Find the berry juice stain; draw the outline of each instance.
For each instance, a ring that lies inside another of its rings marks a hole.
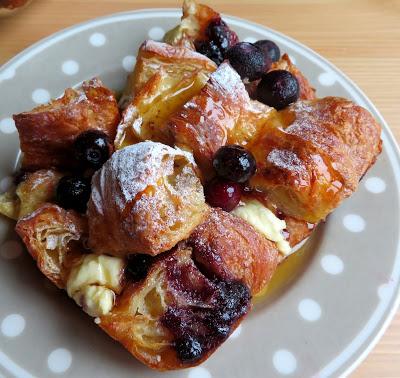
[[[228,337],[237,321],[243,317],[250,309],[251,295],[246,285],[238,281],[223,281],[215,278],[211,280],[202,274],[193,263],[180,265],[175,263],[171,263],[167,271],[168,281],[176,296],[175,304],[170,306],[160,321],[174,335],[174,345],[178,358],[184,363],[192,363],[197,361],[222,343]]]

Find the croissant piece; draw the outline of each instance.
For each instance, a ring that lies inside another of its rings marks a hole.
[[[196,228],[186,243],[192,248],[194,261],[205,269],[220,279],[229,280],[238,280],[244,282],[250,289],[253,295],[257,294],[270,280],[276,268],[278,259],[278,251],[275,244],[264,237],[245,221],[218,208],[214,208],[210,212],[205,222]]]
[[[241,277],[240,269],[245,270],[246,260],[238,254],[235,258],[227,249],[227,243],[221,247],[213,241],[211,236],[215,221],[223,219],[224,227],[228,227],[228,223],[235,224],[235,231],[228,230],[233,242],[241,238],[242,248],[257,247],[266,248],[262,241],[254,241],[253,237],[260,238],[253,230],[241,220],[219,210],[215,210],[210,222],[206,222],[198,231],[198,235],[190,242],[194,247],[184,242],[171,251],[156,257],[145,278],[137,282],[128,281],[122,277],[126,265],[121,259],[104,255],[86,254],[81,244],[86,232],[84,218],[70,211],[66,211],[55,205],[45,205],[36,211],[18,222],[16,229],[44,275],[69,294],[90,316],[97,316],[96,323],[107,333],[127,348],[129,352],[150,367],[160,370],[180,369],[200,364],[226,340],[248,312],[251,306],[249,289]],[[196,250],[205,231],[208,236],[203,240],[214,249],[214,258],[221,254],[220,268],[227,263],[226,272],[232,272],[228,277],[213,273],[216,258],[208,264],[204,260],[199,267],[193,256],[200,254]],[[254,253],[253,269],[255,274],[264,274],[261,268],[256,266],[257,257]],[[264,277],[257,279],[253,276],[254,282],[260,282]],[[270,256],[274,253],[271,247]]]
[[[61,174],[53,170],[40,170],[32,173],[26,173],[26,178],[21,182],[16,187],[5,193],[0,195],[0,213],[10,218],[17,220],[29,214],[37,209],[47,202],[53,201],[55,196],[56,187],[61,176]]]
[[[171,30],[167,32],[164,38],[164,42],[168,43],[175,46],[183,46],[195,50],[194,43],[195,40],[201,40],[206,39],[206,29],[208,25],[212,20],[220,17],[220,14],[215,11],[211,8],[203,4],[199,4],[193,0],[184,0],[182,9],[183,13],[181,20],[181,23]]]
[[[316,223],[325,218],[342,200],[350,195],[356,190],[359,181],[374,162],[381,151],[380,126],[368,111],[350,101],[340,98],[329,97],[308,101],[300,101],[279,112],[251,142],[247,147],[257,159],[257,173],[250,181],[251,186],[264,193],[285,214],[306,222]]]
[[[13,116],[19,134],[21,151],[23,152],[22,168],[26,170],[35,170],[49,168],[69,168],[76,164],[70,155],[70,149],[75,138],[81,133],[88,130],[99,130],[105,133],[110,139],[114,140],[120,116],[114,93],[105,87],[99,79],[93,79],[83,83],[81,89],[67,89],[62,97],[52,101],[46,105],[42,105],[29,112],[20,113]]]
[[[250,182],[251,187],[263,192],[284,214],[307,222],[318,223],[345,198],[355,191],[359,180],[374,162],[381,150],[380,127],[369,113],[364,109],[347,100],[331,97],[306,101],[298,101],[280,112],[250,100],[238,75],[227,63],[223,63],[211,77],[199,94],[186,103],[172,118],[169,126],[178,146],[192,151],[197,162],[208,173],[212,172],[211,163],[215,152],[224,144],[238,144],[246,146],[256,158],[258,173]]]
[[[216,65],[209,59],[205,56],[189,49],[183,46],[172,46],[166,43],[147,40],[141,45],[137,54],[136,64],[133,72],[129,75],[126,86],[120,101],[120,106],[125,109],[137,94],[146,86],[153,76],[161,72],[166,76],[165,81],[167,88],[161,87],[156,87],[157,89],[148,88],[146,92],[157,94],[157,90],[163,90],[169,92],[173,92],[174,87],[184,89],[184,84],[188,79],[192,79],[201,72],[205,75],[212,72],[216,69]]]
[[[317,224],[310,223],[303,220],[299,220],[295,218],[288,216],[283,216],[286,224],[286,231],[288,236],[288,240],[291,247],[295,247],[304,240],[309,237],[317,225]]]
[[[87,222],[84,217],[73,211],[67,211],[55,205],[49,204],[45,204],[37,210],[18,221],[15,229],[17,233],[21,238],[33,258],[36,262],[40,271],[58,287],[63,289],[70,268],[76,259],[80,258],[82,251],[81,243],[87,235]]]
[[[180,147],[191,151],[200,167],[206,172],[212,172],[211,161],[216,151],[225,144],[235,144],[246,145],[256,132],[269,119],[269,113],[275,110],[256,101],[251,101],[239,74],[226,62],[218,67],[202,90],[182,107],[178,112],[173,115],[169,123],[169,127],[176,143]]]
[[[121,103],[123,107],[127,106],[119,125],[115,144],[116,150],[141,141],[150,140],[157,141],[167,144],[172,144],[172,140],[166,125],[171,115],[193,96],[199,92],[206,82],[210,74],[216,67],[214,63],[206,57],[183,47],[174,47],[164,43],[149,41],[145,41],[140,48],[135,69],[129,78]]]
[[[201,272],[191,258],[192,249],[183,243],[170,253],[161,255],[153,265],[145,280],[137,284],[129,284],[117,299],[115,305],[109,314],[100,318],[99,326],[112,337],[117,340],[137,358],[150,367],[160,370],[168,370],[184,368],[201,364],[230,335],[250,309],[250,294],[248,289],[242,282],[229,280],[219,280],[208,277]]]
[[[92,192],[88,207],[89,231],[89,246],[97,253],[106,253],[116,256],[123,256],[130,253],[142,253],[155,255],[170,249],[180,241],[186,239],[197,225],[202,222],[208,208],[205,203],[202,185],[196,174],[196,167],[190,154],[156,142],[143,142],[115,152],[109,160],[94,176],[92,182]]]

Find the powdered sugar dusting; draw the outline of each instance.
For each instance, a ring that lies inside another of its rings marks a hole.
[[[209,83],[208,85],[212,86],[221,87],[221,92],[225,94],[231,98],[239,105],[245,105],[250,103],[250,99],[243,83],[238,73],[231,67],[229,63],[223,62],[218,68],[210,77]]]
[[[305,186],[309,185],[310,181],[310,174],[307,169],[307,167],[301,159],[297,156],[296,152],[290,150],[282,149],[274,149],[267,155],[267,162],[273,166],[280,170],[285,171],[291,176],[296,179],[298,185]]]
[[[283,169],[291,171],[302,172],[306,173],[303,163],[299,158],[293,151],[287,150],[274,149],[267,155],[267,161],[277,167]]]
[[[168,243],[176,243],[184,238],[202,219],[202,212],[205,208],[203,190],[199,179],[196,175],[193,157],[190,153],[151,141],[147,141],[129,146],[116,152],[112,156],[94,176],[92,183],[92,189],[91,198],[88,204],[89,230],[89,245],[98,253],[107,253],[121,256],[129,252],[156,253],[172,248]]]
[[[172,173],[173,171],[173,159],[169,159],[169,165],[161,164],[165,155],[174,156],[185,156],[189,162],[193,163],[193,158],[191,154],[168,146],[160,143],[147,141],[129,146],[114,153],[111,158],[106,162],[101,170],[96,173],[93,179],[93,187],[91,199],[98,210],[102,213],[101,208],[101,203],[106,203],[109,199],[114,198],[116,206],[122,211],[126,204],[133,201],[138,194],[142,192],[149,186],[156,185],[159,178]],[[103,198],[105,193],[107,199]]]

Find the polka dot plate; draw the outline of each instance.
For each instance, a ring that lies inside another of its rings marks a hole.
[[[14,234],[12,223],[0,218],[0,280],[1,286],[0,327],[0,377],[100,377],[227,378],[296,377],[335,377],[347,374],[361,361],[376,342],[390,321],[398,304],[400,264],[399,235],[399,204],[400,168],[399,151],[387,125],[370,101],[343,73],[308,48],[285,36],[261,26],[227,16],[227,20],[243,40],[272,39],[291,57],[310,80],[320,97],[331,95],[346,97],[367,108],[383,126],[383,151],[376,164],[363,179],[357,192],[331,215],[317,230],[300,251],[281,265],[265,296],[255,299],[254,310],[224,345],[200,367],[178,372],[157,373],[141,365],[118,344],[105,335],[74,303],[42,277]],[[145,39],[161,39],[165,31],[177,23],[181,13],[176,10],[147,10],[114,15],[87,22],[60,32],[40,42],[18,55],[0,69],[0,192],[12,186],[11,176],[18,158],[18,137],[11,115],[31,108],[61,94],[66,87],[78,85],[82,80],[97,76],[114,89],[122,88],[128,72],[132,70],[138,45]]]

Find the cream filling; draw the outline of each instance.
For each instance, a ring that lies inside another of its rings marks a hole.
[[[74,293],[72,297],[78,305],[82,306],[85,312],[91,316],[96,317],[102,316],[108,314],[112,310],[115,300],[115,292],[103,286],[89,285],[82,288],[82,289]]]
[[[66,288],[68,295],[90,315],[95,317],[105,315],[111,311],[114,305],[115,299],[115,293],[118,293],[122,290],[121,283],[124,265],[124,260],[120,258],[103,255],[90,254],[83,257],[79,264],[73,267],[68,278]]]
[[[288,241],[284,237],[282,232],[286,227],[286,222],[276,217],[274,213],[264,206],[257,200],[252,199],[250,200],[244,201],[231,212],[246,221],[269,240],[275,242],[279,251],[282,255],[287,256],[291,254],[291,248]]]

